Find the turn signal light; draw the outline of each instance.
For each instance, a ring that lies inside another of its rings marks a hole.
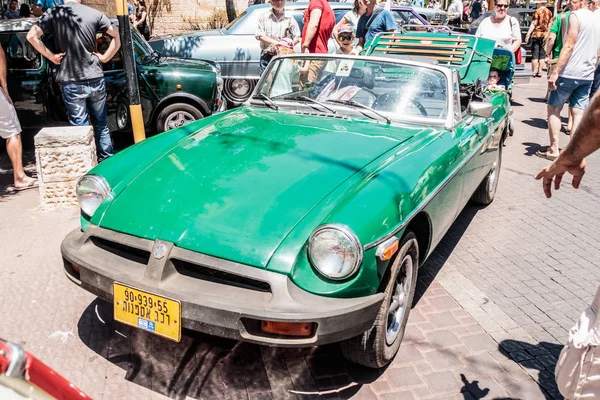
[[[314,329],[314,323],[310,322],[302,322],[294,323],[284,322],[266,321],[262,320],[261,323],[261,328],[262,332],[267,333],[286,336],[305,337],[312,336]]]
[[[379,245],[376,255],[383,261],[390,260],[393,256],[398,250],[399,246],[399,241],[396,237],[392,237]]]
[[[73,268],[79,275],[80,271],[79,265],[78,267],[77,265],[73,263],[71,264]]]

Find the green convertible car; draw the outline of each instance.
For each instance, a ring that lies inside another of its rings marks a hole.
[[[229,338],[273,346],[303,347],[340,341],[346,358],[369,367],[382,367],[398,352],[413,299],[418,268],[440,241],[468,200],[487,205],[494,199],[500,171],[502,143],[507,133],[510,110],[507,93],[500,88],[487,90],[487,74],[493,63],[506,65],[490,40],[449,33],[414,32],[379,35],[360,56],[301,54],[274,58],[245,106],[183,126],[130,147],[98,165],[78,181],[77,192],[81,209],[81,226],[66,237],[61,248],[67,277],[83,288],[114,304],[114,320],[178,341],[184,328]]]

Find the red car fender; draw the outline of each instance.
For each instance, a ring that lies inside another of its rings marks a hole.
[[[92,400],[86,394],[58,373],[28,352],[24,351],[22,347],[5,341],[0,339],[0,375],[5,375],[10,378],[26,381],[27,383],[36,387],[50,396],[58,400]]]

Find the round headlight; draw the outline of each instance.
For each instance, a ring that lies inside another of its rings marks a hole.
[[[308,246],[308,256],[313,266],[323,275],[328,278],[336,280],[347,278],[357,271],[362,262],[363,254],[362,247],[357,237],[348,227],[338,224],[328,224],[317,228],[310,238]]]
[[[96,175],[84,175],[78,182],[76,188],[76,195],[82,212],[88,216],[91,217],[103,201],[104,201],[111,191],[110,187],[106,180],[100,176]]]

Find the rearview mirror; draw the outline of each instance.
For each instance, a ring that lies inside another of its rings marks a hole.
[[[480,117],[487,118],[491,117],[493,111],[493,107],[491,103],[485,102],[471,102],[469,105],[468,113],[472,115]]]

